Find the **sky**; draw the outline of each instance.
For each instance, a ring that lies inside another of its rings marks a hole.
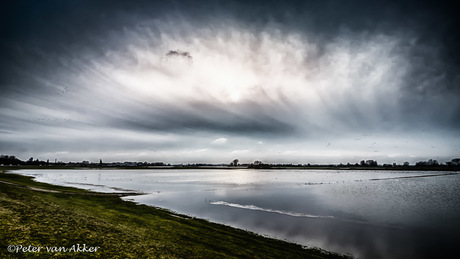
[[[460,156],[460,38],[458,4],[453,1],[136,1],[48,1],[7,1],[0,3],[0,153],[27,159],[70,161],[162,161],[168,163],[230,163],[234,158],[245,164],[258,160],[268,163],[353,163],[369,159],[384,163],[416,162],[433,158],[443,163]]]

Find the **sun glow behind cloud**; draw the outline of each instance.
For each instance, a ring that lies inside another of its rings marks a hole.
[[[98,88],[113,95],[129,91],[132,101],[166,103],[207,103],[233,110],[237,104],[252,103],[264,108],[277,107],[285,112],[298,114],[297,120],[323,121],[328,118],[337,120],[333,113],[339,113],[344,103],[360,102],[355,107],[357,116],[368,120],[379,119],[379,109],[383,101],[380,96],[390,95],[394,98],[386,106],[398,111],[398,94],[408,69],[408,63],[404,56],[404,52],[397,50],[398,39],[383,35],[367,36],[365,40],[360,39],[350,40],[350,37],[338,37],[324,46],[311,43],[307,37],[294,33],[281,33],[275,29],[259,32],[229,28],[219,30],[218,34],[207,34],[198,30],[181,37],[166,35],[172,28],[164,28],[163,40],[153,46],[126,44],[130,47],[125,52],[121,51],[106,60],[96,60],[93,68],[98,74],[91,80],[100,82]],[[182,49],[188,51],[193,58],[193,63],[181,57],[164,58],[169,49]],[[130,38],[136,37],[142,42],[155,41],[139,30],[136,34],[130,33]],[[102,78],[110,78],[105,82],[101,82]]]
[[[206,105],[217,106],[241,116],[246,110],[240,110],[239,105],[252,104],[260,108],[260,112],[254,111],[254,116],[266,116],[265,111],[274,111],[271,115],[293,126],[294,130],[311,132],[311,125],[334,133],[371,125],[378,125],[381,120],[381,107],[386,107],[386,115],[397,116],[398,110],[398,97],[409,66],[403,51],[398,49],[399,38],[383,35],[366,35],[355,37],[353,41],[345,32],[324,46],[320,46],[310,42],[308,38],[295,33],[282,33],[275,29],[257,32],[241,29],[228,28],[219,30],[217,35],[197,30],[184,36],[176,37],[166,34],[172,28],[158,28],[164,32],[161,37],[167,39],[154,46],[131,45],[126,53],[104,63],[109,66],[98,65],[95,69],[111,81],[105,86],[115,92],[129,91],[131,101],[126,103],[128,110],[139,103],[155,103],[154,106],[169,105],[185,106],[197,103]],[[193,61],[183,57],[166,58],[165,54],[169,49],[184,49],[192,55]],[[147,42],[153,39],[144,36],[149,34],[139,31],[130,37],[138,37],[138,41]],[[342,109],[352,109],[352,117],[342,118]],[[333,152],[329,150],[328,155],[341,156],[341,152]],[[316,154],[321,156],[321,151],[315,150]],[[336,123],[346,119],[347,123]],[[208,112],[199,109],[194,112]],[[390,100],[381,96],[391,96]]]

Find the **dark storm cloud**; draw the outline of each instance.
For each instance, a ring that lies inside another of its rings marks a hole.
[[[188,59],[192,59],[192,57],[189,52],[180,50],[171,50],[166,53],[167,58],[168,57],[182,57]]]
[[[288,137],[303,139],[343,135],[353,132],[393,131],[397,133],[424,130],[432,132],[458,132],[460,128],[460,69],[458,4],[453,1],[329,1],[139,1],[132,3],[125,1],[5,1],[1,4],[0,43],[0,135],[5,153],[24,139],[47,136],[49,149],[62,140],[52,138],[61,135],[69,150],[78,146],[78,131],[109,130],[120,129],[129,132],[174,132],[180,136],[197,132],[212,132],[213,137],[247,135],[253,137],[261,135],[280,141]],[[285,78],[278,82],[264,81],[257,83],[237,65],[224,67],[228,64],[250,64],[257,75],[275,76],[279,71]],[[193,59],[194,71],[199,75],[195,81],[190,79],[191,68],[171,61],[167,64],[152,61],[166,56]],[[233,77],[206,70],[220,66],[225,70],[244,73],[242,77]],[[226,80],[243,80],[240,85],[251,85],[225,92]],[[120,143],[130,149],[141,140],[130,142],[120,137]],[[221,55],[206,68],[199,65],[214,55]],[[304,83],[311,83],[312,91],[304,93]],[[155,82],[164,88],[152,89]],[[272,71],[269,67],[278,65],[280,69]],[[211,85],[221,79],[222,86]],[[76,131],[71,134],[61,133],[72,129]],[[173,88],[178,84],[187,85],[182,88]],[[178,146],[170,142],[162,146]],[[187,87],[193,88],[192,93],[187,93]]]
[[[171,132],[196,131],[222,132],[232,134],[253,134],[274,136],[294,133],[294,126],[288,121],[283,121],[281,114],[276,117],[272,110],[271,112],[253,104],[240,104],[232,109],[225,109],[214,105],[199,103],[195,103],[183,108],[172,106],[152,109],[132,110],[132,116],[121,116],[110,121],[110,126],[148,131],[167,131]],[[245,111],[245,113],[238,111],[240,110]]]

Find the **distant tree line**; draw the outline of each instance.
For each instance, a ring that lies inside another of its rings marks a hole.
[[[335,168],[340,169],[362,169],[371,168],[421,170],[427,169],[438,170],[458,170],[460,167],[460,158],[456,158],[446,163],[440,163],[436,160],[430,159],[426,161],[420,161],[411,166],[408,161],[401,164],[403,165],[394,163],[390,164],[380,164],[375,160],[362,160],[358,163],[350,164],[351,163],[329,164],[294,164],[266,163],[257,160],[252,163],[247,163],[239,164],[239,160],[235,159],[229,163],[225,164],[209,164],[205,163],[185,164],[166,164],[162,162],[117,162],[105,163],[101,160],[97,163],[93,163],[88,161],[76,162],[69,162],[67,163],[55,161],[50,164],[49,160],[44,161],[30,157],[27,161],[23,161],[13,155],[0,155],[0,165],[5,166],[13,165],[16,166],[20,165],[41,166],[59,166],[82,167],[162,167],[185,168],[225,167],[262,169],[291,168],[306,168],[331,169]]]
[[[22,161],[16,157],[12,155],[11,156],[7,155],[1,155],[0,158],[0,164],[11,165],[18,165],[23,163],[23,161]]]
[[[23,161],[13,155],[0,155],[0,165],[44,165],[49,164],[49,160],[45,161],[42,161],[38,159],[33,160],[35,159],[32,157],[30,157],[27,161]]]

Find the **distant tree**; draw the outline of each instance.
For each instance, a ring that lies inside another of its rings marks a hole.
[[[439,166],[439,162],[436,160],[430,159],[427,161],[420,161],[415,164],[415,165],[419,167],[424,166]]]
[[[16,165],[24,163],[19,159],[14,156],[2,155],[0,157],[0,164],[5,165]]]
[[[236,167],[238,164],[239,160],[238,159],[234,159],[232,162],[232,165]]]
[[[261,161],[257,160],[255,161],[248,166],[248,168],[270,168],[272,167],[268,164],[265,164]]]
[[[263,164],[262,161],[259,161],[257,160],[252,163],[256,166],[258,166]]]
[[[427,163],[423,161],[419,161],[418,163],[417,161],[415,165],[418,166],[425,166],[426,164]]]

